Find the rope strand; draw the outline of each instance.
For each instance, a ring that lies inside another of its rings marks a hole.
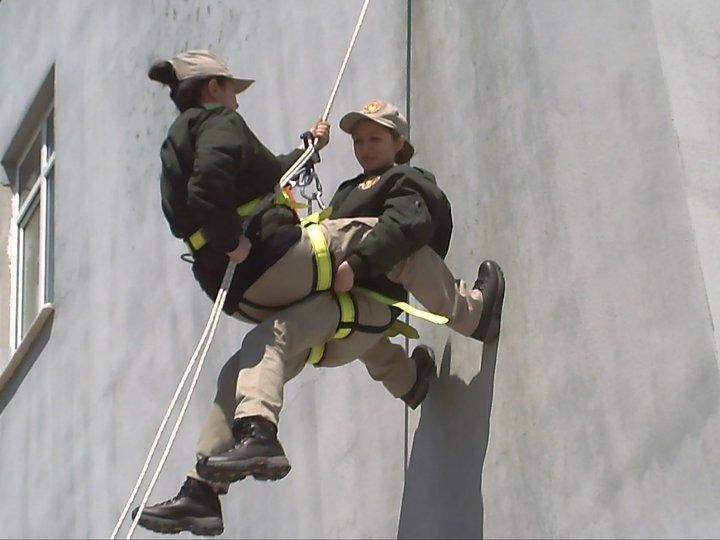
[[[115,540],[121,526],[129,511],[131,505],[136,496],[140,486],[146,475],[151,461],[153,457],[160,439],[184,386],[201,350],[208,339],[209,332],[213,332],[212,327],[217,312],[222,310],[221,309],[224,298],[221,302],[220,293],[215,301],[210,316],[196,348],[189,362],[177,388],[164,417],[157,431],[153,442],[147,456],[139,477],[116,525],[111,536],[111,540]]]
[[[232,278],[235,268],[235,263],[231,262],[226,272],[223,285],[217,298],[217,308],[211,317],[212,323],[210,333],[206,341],[185,399],[162,456],[155,472],[141,502],[137,513],[125,540],[130,540],[140,520],[142,513],[153,490],[169,454],[191,399],[206,357],[207,352],[214,336],[219,320],[227,293],[228,286],[225,282],[229,282]]]

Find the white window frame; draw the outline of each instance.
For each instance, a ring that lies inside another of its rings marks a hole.
[[[11,290],[10,345],[12,357],[28,348],[29,344],[34,340],[53,309],[49,281],[48,263],[50,236],[49,209],[53,190],[48,177],[55,167],[56,129],[53,117],[53,153],[48,156],[48,121],[54,113],[54,104],[51,104],[42,116],[15,165],[12,211],[13,216],[11,234],[13,238],[12,243],[14,247],[11,259]],[[23,277],[24,273],[24,227],[38,206],[40,211],[39,230],[40,239],[38,256],[39,272],[38,280],[39,284],[38,304],[35,308],[36,314],[33,321],[22,336],[23,324],[24,300],[22,292],[24,288]],[[20,168],[31,151],[39,134],[41,138],[40,172],[21,204]]]

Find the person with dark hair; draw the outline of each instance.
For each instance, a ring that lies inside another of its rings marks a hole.
[[[369,296],[352,292],[354,282],[386,275],[418,298],[428,309],[448,316],[450,328],[484,342],[497,339],[505,284],[499,267],[490,260],[482,264],[473,289],[455,280],[434,248],[446,252],[450,233],[428,223],[425,214],[430,210],[442,213],[446,198],[427,176],[406,171],[402,182],[386,181],[388,208],[365,217],[317,220],[302,224],[284,199],[273,198],[274,205],[258,207],[257,201],[275,191],[278,179],[297,153],[275,157],[258,141],[237,112],[236,94],[252,82],[234,78],[224,64],[208,51],[189,51],[169,60],[173,75],[165,63],[156,64],[149,72],[150,77],[171,87],[171,97],[181,111],[161,148],[163,209],[174,235],[185,240],[193,256],[193,272],[205,292],[214,299],[229,260],[238,263],[223,308],[226,313],[258,324],[244,337],[241,349],[224,364],[217,381],[217,392],[197,443],[197,461],[175,498],[144,508],[139,524],[160,533],[189,532],[214,536],[224,530],[219,495],[227,492],[230,483],[251,476],[263,480],[277,480],[288,474],[291,466],[276,435],[285,385],[309,363],[326,367],[340,366],[360,358],[373,376],[414,409],[424,399],[434,366],[431,350],[420,345],[413,353],[415,363],[394,369],[398,356],[376,347],[394,325],[400,311]],[[394,135],[376,144],[377,156],[358,189],[367,190],[380,183],[381,177],[367,176],[384,168],[389,171],[410,141]],[[318,120],[311,130],[321,148],[329,141],[329,125]],[[197,77],[206,81],[196,86]]]
[[[199,107],[204,103],[208,103],[219,97],[220,103],[233,110],[238,106],[235,95],[247,89],[255,81],[234,78],[225,65],[209,51],[189,51],[179,55],[171,61],[159,61],[150,68],[148,75],[150,79],[161,83],[170,87],[170,97],[181,113],[193,107]],[[178,78],[178,73],[175,66],[179,69],[182,76],[182,80]],[[207,74],[213,72],[212,76]]]
[[[171,126],[161,149],[162,172],[161,183],[162,207],[172,232],[176,237],[188,240],[199,230],[210,249],[191,249],[194,258],[193,271],[203,290],[213,299],[216,295],[229,259],[242,264],[250,252],[251,242],[242,232],[242,218],[236,210],[240,206],[272,193],[280,177],[302,153],[301,147],[285,155],[275,156],[263,146],[236,110],[238,106],[236,94],[245,90],[255,81],[235,78],[224,63],[210,51],[188,51],[179,54],[169,61],[158,62],[151,67],[148,77],[170,87],[170,97],[181,112]],[[250,276],[258,276],[275,263],[299,237],[297,216],[289,206],[282,204],[275,206],[258,220],[254,232],[267,238],[276,232],[282,232],[283,242],[274,244],[265,257],[254,258],[237,273],[251,283]],[[329,124],[318,120],[311,128],[318,151],[329,142]],[[243,291],[239,280],[233,280],[226,305],[236,304]]]

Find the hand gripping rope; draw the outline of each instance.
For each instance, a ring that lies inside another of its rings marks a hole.
[[[153,476],[144,494],[136,515],[126,537],[127,540],[131,538],[138,524],[140,518],[169,454],[180,427],[200,374],[207,352],[212,341],[235,269],[236,265],[232,260],[228,265],[220,288],[204,331],[183,375],[157,432],[137,481],[111,535],[111,540],[115,539],[144,479],[158,444],[189,375],[197,360],[197,365],[185,398],[164,451]],[[370,0],[364,0],[360,14],[325,110],[322,116],[322,121],[327,121],[358,34],[362,25]],[[276,188],[276,192],[282,190],[301,169],[316,151],[314,142],[309,144],[303,153],[281,178]]]

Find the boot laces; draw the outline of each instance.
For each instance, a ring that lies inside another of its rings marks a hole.
[[[255,436],[255,426],[253,422],[241,422],[239,428],[239,441],[242,442]]]
[[[160,505],[169,505],[174,503],[185,497],[191,497],[191,489],[190,480],[186,479],[179,491],[177,495],[159,504]]]

